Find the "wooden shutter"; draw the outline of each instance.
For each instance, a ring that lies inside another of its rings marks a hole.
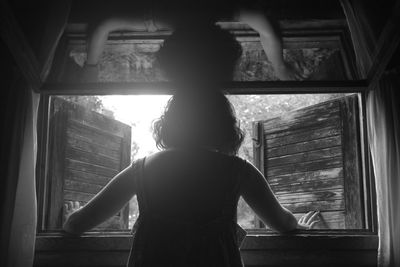
[[[359,129],[358,98],[356,94],[348,97],[333,100],[283,114],[282,116],[254,123],[254,156],[256,164],[266,177],[280,202],[298,217],[310,210],[320,210],[322,222],[318,224],[319,228],[330,229],[358,229],[363,227],[362,215],[361,181]]]
[[[48,173],[47,177],[49,192],[47,215],[47,229],[59,229],[63,221],[63,204],[69,201],[79,201],[81,205],[86,203],[108,183],[116,174],[129,165],[130,161],[131,135],[131,127],[106,116],[90,110],[83,106],[52,96],[50,107],[48,165]],[[128,229],[129,209],[128,204],[116,215],[96,228],[98,229]]]

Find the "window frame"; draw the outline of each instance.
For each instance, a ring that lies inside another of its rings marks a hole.
[[[368,143],[366,136],[366,123],[365,110],[366,94],[368,90],[368,82],[357,78],[354,56],[348,31],[342,23],[336,21],[333,28],[324,31],[314,28],[318,22],[310,22],[302,27],[308,27],[313,29],[284,29],[284,36],[306,40],[320,34],[324,36],[333,36],[339,40],[344,61],[348,69],[347,74],[350,80],[336,81],[286,81],[228,82],[223,85],[228,94],[298,94],[321,93],[359,93],[361,101],[359,110],[361,127],[360,132],[362,167],[362,187],[365,218],[365,229],[355,230],[322,230],[297,231],[296,235],[327,236],[336,235],[340,236],[345,235],[349,236],[368,235],[375,236],[377,232],[376,208],[374,204],[376,200],[374,180]],[[52,235],[58,236],[61,231],[52,231],[46,230],[46,199],[48,194],[46,176],[47,170],[46,155],[48,151],[47,142],[48,135],[49,101],[51,95],[85,95],[138,94],[173,94],[173,84],[169,82],[133,82],[93,83],[79,84],[46,82],[39,91],[41,100],[38,115],[38,156],[36,172],[36,184],[38,200],[38,226],[37,231],[39,236],[48,237]],[[260,229],[247,229],[249,236],[274,236],[273,232]],[[103,235],[110,236],[126,236],[128,231],[124,230],[116,232],[91,232],[89,236],[99,236]],[[112,34],[111,39],[136,38],[143,38],[143,34],[138,36],[121,33]],[[234,34],[241,36],[255,36],[255,32],[248,30],[233,30]],[[84,35],[74,35],[70,33],[64,42],[68,42],[68,38],[82,38]],[[161,38],[166,36],[159,36],[145,35],[146,38]],[[228,22],[224,27],[233,27]]]

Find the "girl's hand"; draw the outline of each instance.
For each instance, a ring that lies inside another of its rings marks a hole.
[[[64,203],[64,222],[66,222],[69,216],[73,213],[81,208],[81,206],[79,202],[77,201],[66,201],[68,202]]]
[[[315,225],[315,224],[319,222],[321,220],[317,220],[318,215],[319,217],[320,212],[318,211],[311,211],[301,217],[298,222],[297,229],[301,229],[308,230],[312,229]]]
[[[72,237],[76,237],[79,236],[78,234],[74,233],[73,226],[73,222],[72,224],[70,216],[75,212],[81,208],[80,203],[77,201],[67,201],[64,205],[63,220],[64,218],[63,229],[63,234],[66,236]]]

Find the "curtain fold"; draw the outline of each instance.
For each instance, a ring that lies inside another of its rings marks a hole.
[[[37,117],[40,95],[33,92],[39,88],[33,88],[34,84],[25,78],[16,62],[12,58],[11,49],[6,48],[2,51],[7,60],[0,65],[8,69],[8,73],[14,78],[2,80],[8,88],[3,88],[9,99],[2,99],[5,103],[2,108],[3,130],[5,134],[1,141],[2,148],[1,155],[2,163],[7,166],[2,172],[1,183],[5,187],[0,190],[4,193],[1,213],[2,217],[1,228],[1,255],[0,266],[26,267],[33,266],[35,247],[37,215],[36,180],[35,174],[37,147]],[[40,59],[42,68],[36,71],[41,74],[42,81],[46,80],[50,70],[57,45],[67,24],[70,8],[70,1],[63,1],[59,3],[55,1],[48,1],[49,7],[47,15],[49,19],[45,29],[37,29],[41,35],[36,37],[42,40],[42,50],[35,55]],[[10,32],[18,31],[21,29],[10,29]]]
[[[376,180],[378,223],[379,244],[378,255],[378,262],[379,266],[400,266],[400,112],[400,81],[399,74],[390,74],[383,77],[375,90],[369,92],[366,105],[368,126],[368,136],[372,159]]]
[[[13,164],[18,165],[18,169],[17,184],[15,193],[13,214],[11,221],[10,233],[8,249],[8,266],[32,266],[34,255],[37,214],[36,203],[35,173],[36,159],[36,144],[37,142],[36,127],[37,112],[39,100],[39,95],[32,92],[31,88],[18,88],[26,91],[23,98],[18,100],[24,103],[23,108],[19,112],[19,119],[24,118],[24,125],[19,130],[23,134],[22,147],[19,157],[19,161],[15,161]],[[14,158],[9,159],[14,160]]]

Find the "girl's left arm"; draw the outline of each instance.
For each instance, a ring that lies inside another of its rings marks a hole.
[[[63,226],[63,229],[70,234],[78,235],[98,225],[118,212],[134,195],[136,193],[134,172],[133,171],[133,164],[132,164],[118,174],[96,195],[84,206],[80,209],[74,202],[72,209],[77,209],[68,216]],[[67,209],[71,208],[66,207]]]

